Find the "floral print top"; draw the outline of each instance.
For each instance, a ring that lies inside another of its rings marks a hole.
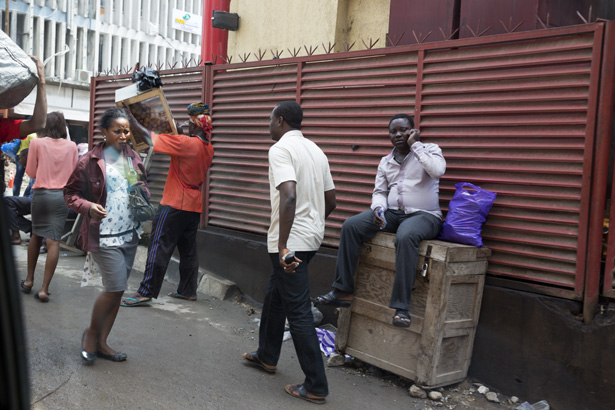
[[[100,247],[113,247],[120,246],[127,242],[131,241],[135,232],[140,237],[143,231],[139,222],[133,220],[130,208],[128,189],[128,182],[125,171],[126,158],[122,156],[113,164],[105,161],[106,184],[107,194],[106,207],[107,217],[102,220],[100,226]]]

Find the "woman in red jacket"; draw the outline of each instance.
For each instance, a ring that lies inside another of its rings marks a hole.
[[[130,136],[129,120],[125,111],[119,108],[111,108],[104,113],[101,122],[101,130],[105,140],[81,157],[64,190],[64,198],[69,207],[84,216],[80,231],[80,244],[83,249],[89,251],[100,269],[104,290],[94,303],[90,326],[83,332],[81,348],[81,359],[86,364],[92,364],[97,357],[117,362],[126,360],[127,355],[112,349],[107,343],[107,338],[113,326],[134,260],[139,238],[142,231],[140,223],[132,218],[128,192],[129,186],[135,182],[142,184],[149,197],[149,192],[146,180],[145,169],[139,156],[127,143]]]

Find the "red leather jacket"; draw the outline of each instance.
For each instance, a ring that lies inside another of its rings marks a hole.
[[[63,191],[66,204],[72,209],[83,216],[79,234],[79,243],[82,249],[96,253],[99,249],[100,221],[89,218],[89,210],[93,202],[105,207],[107,198],[105,174],[105,164],[103,152],[106,143],[100,143],[94,147],[92,151],[85,154],[80,158]],[[123,153],[127,157],[132,158],[135,171],[140,174],[140,178],[149,198],[149,188],[147,184],[145,169],[140,157],[131,147],[126,146]]]

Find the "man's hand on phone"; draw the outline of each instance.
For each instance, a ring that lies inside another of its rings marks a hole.
[[[295,270],[302,261],[295,256],[295,252],[287,249],[283,249],[283,250],[280,254],[280,266],[283,268],[285,273],[295,273]]]

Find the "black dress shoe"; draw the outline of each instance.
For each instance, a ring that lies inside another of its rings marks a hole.
[[[118,352],[112,355],[105,354],[100,351],[97,351],[96,354],[99,357],[103,359],[112,361],[117,362],[125,361],[127,359],[127,355],[126,353]]]
[[[96,359],[96,354],[94,353],[88,352],[84,350],[83,346],[85,337],[87,330],[86,328],[83,333],[82,337],[81,346],[81,355],[82,363],[88,365],[90,365],[94,363]]]

